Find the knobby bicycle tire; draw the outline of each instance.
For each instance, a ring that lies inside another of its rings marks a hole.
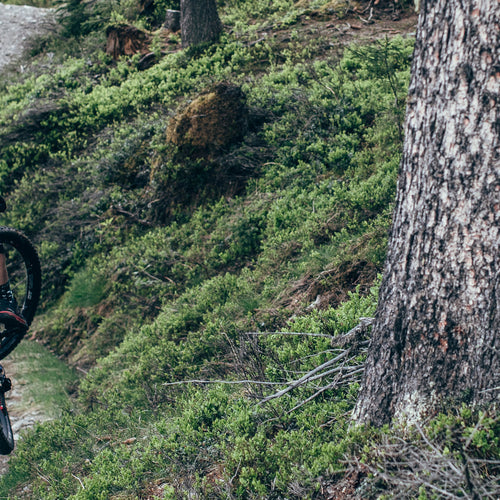
[[[5,393],[0,389],[0,454],[5,455],[10,454],[14,448],[14,438],[10,420],[7,409],[5,399]]]
[[[22,314],[29,326],[33,320],[39,301],[41,289],[41,270],[40,261],[36,249],[28,238],[22,233],[12,228],[0,226],[0,243],[5,248],[10,281]],[[0,330],[0,360],[8,355],[19,344],[27,330],[20,328]]]

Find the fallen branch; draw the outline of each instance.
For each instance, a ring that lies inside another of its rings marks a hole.
[[[185,380],[172,382],[166,382],[161,385],[168,386],[199,383],[197,384],[246,384],[269,385],[281,385],[284,383],[278,382],[270,382],[254,380],[238,380],[234,381],[224,380],[208,380],[193,379],[189,380]]]
[[[285,336],[301,336],[320,337],[332,339],[336,339],[336,336],[332,335],[316,333],[302,332],[246,332],[242,335],[266,336],[276,335]]]
[[[349,367],[348,362],[353,360],[359,353],[360,347],[369,344],[363,338],[366,333],[368,328],[373,322],[373,318],[360,318],[360,323],[345,334],[334,338],[337,344],[344,345],[351,343],[350,347],[344,350],[334,358],[329,360],[308,372],[300,378],[288,384],[287,387],[261,400],[257,405],[261,405],[269,401],[280,397],[286,394],[290,391],[304,384],[333,374],[350,368],[354,369],[356,373],[363,370],[363,366]],[[341,365],[326,371],[322,371],[337,363],[350,354],[355,354]],[[328,388],[333,388],[336,384],[329,383]],[[351,376],[354,372],[350,371],[347,375]]]
[[[315,388],[315,392],[304,400],[299,402],[290,412],[299,408],[327,390],[347,384],[358,379],[357,375],[362,373],[364,369],[364,364],[353,364],[358,356],[365,352],[369,342],[366,338],[368,327],[372,325],[374,318],[360,318],[360,323],[345,334],[335,336],[317,333],[297,332],[247,332],[243,334],[252,337],[272,335],[283,335],[321,337],[330,339],[336,348],[332,352],[339,352],[337,355],[306,373],[296,380],[279,382],[272,382],[252,379],[234,380],[211,380],[195,379],[170,382],[164,382],[161,386],[170,386],[192,384],[217,384],[271,386],[287,386],[282,389],[260,400],[256,405],[261,405],[274,399],[278,398],[303,385],[337,374],[333,380],[322,386]],[[234,356],[238,356],[236,350],[230,341]]]
[[[308,381],[312,381],[317,378],[312,378],[316,373],[328,367],[337,362],[344,357],[350,352],[344,350],[340,355],[326,362],[307,373],[302,377],[295,381],[291,383],[289,383],[288,387],[276,393],[265,398],[257,404],[260,405],[265,403],[271,400],[282,396],[293,389],[303,384]],[[339,370],[337,368],[331,372]]]

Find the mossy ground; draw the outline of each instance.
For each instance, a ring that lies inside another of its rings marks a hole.
[[[25,75],[12,75],[10,86],[0,86],[0,182],[10,204],[6,222],[27,232],[37,243],[44,266],[44,297],[33,333],[67,361],[90,373],[80,380],[74,405],[55,421],[40,426],[26,436],[0,485],[0,495],[31,498],[326,498],[343,473],[345,456],[372,458],[373,431],[350,430],[349,416],[357,397],[359,374],[340,387],[333,384],[336,371],[260,406],[258,401],[338,354],[333,339],[356,325],[360,317],[373,315],[377,300],[377,278],[383,266],[402,142],[402,126],[413,38],[404,35],[416,20],[402,5],[383,1],[366,24],[367,3],[234,1],[218,2],[226,33],[214,45],[181,51],[174,36],[159,63],[141,72],[136,56],[114,62],[102,52],[106,20],[135,23],[154,31],[155,19],[141,19],[133,3],[100,2],[95,10],[71,3],[64,34],[41,42]],[[208,157],[185,158],[165,139],[169,121],[205,90],[225,80],[242,87],[249,110],[247,134]],[[354,372],[364,359],[361,351],[345,368]],[[293,332],[305,335],[267,335],[272,332]],[[364,43],[352,45],[358,33]]]

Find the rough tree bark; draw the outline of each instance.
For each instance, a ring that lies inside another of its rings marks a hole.
[[[182,47],[184,48],[202,43],[215,41],[219,36],[222,30],[222,26],[218,14],[215,0],[181,0],[181,29]]]
[[[394,420],[416,422],[451,403],[462,401],[481,403],[498,400],[500,385],[500,252],[500,138],[499,88],[500,84],[500,3],[496,0],[423,0],[421,4],[405,127],[405,143],[398,184],[397,198],[391,237],[363,385],[353,417],[356,421],[380,425]]]

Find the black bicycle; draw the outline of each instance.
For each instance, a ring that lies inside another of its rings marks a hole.
[[[0,226],[0,244],[4,247],[7,263],[7,269],[11,288],[19,304],[20,311],[29,326],[34,317],[39,301],[41,289],[41,269],[39,257],[33,244],[22,232],[8,227]],[[5,399],[5,393],[11,389],[11,381],[6,376],[3,368],[0,364],[0,454],[8,454],[14,449],[14,439]],[[21,341],[27,330],[23,328],[14,328],[10,325],[0,324],[0,359],[5,358]],[[0,212],[5,211],[6,207],[5,201],[0,196]]]

